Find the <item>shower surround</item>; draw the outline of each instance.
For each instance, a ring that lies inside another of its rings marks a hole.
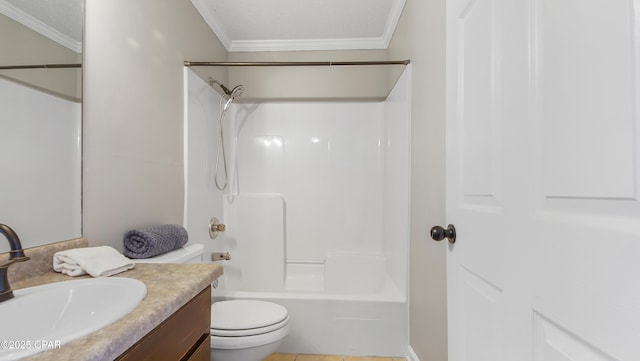
[[[230,186],[223,194],[213,186],[220,96],[192,71],[185,69],[185,224],[192,243],[204,243],[206,256],[211,252],[230,251],[231,260],[224,262],[224,274],[214,292],[214,299],[247,298],[268,300],[287,306],[291,319],[291,332],[281,347],[280,352],[391,356],[406,356],[408,346],[408,327],[409,155],[410,67],[408,67],[385,102],[321,102],[274,102],[233,104],[225,120],[225,136],[229,158]],[[226,224],[226,231],[213,240],[208,238],[208,220],[215,216]]]

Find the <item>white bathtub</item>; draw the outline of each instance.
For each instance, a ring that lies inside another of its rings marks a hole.
[[[228,274],[221,277],[220,286],[213,290],[214,301],[229,299],[256,299],[274,302],[287,307],[290,317],[291,332],[278,351],[288,353],[337,354],[341,355],[405,357],[408,347],[407,298],[385,274],[385,259],[380,253],[339,251],[329,253],[326,262],[285,261],[283,282],[276,293],[268,290],[254,291],[256,282],[251,282],[251,288],[241,289],[243,281],[235,276],[240,272],[229,264],[225,269]],[[245,271],[244,280],[248,281],[249,275]]]
[[[402,296],[389,279],[385,278],[385,284],[380,292],[374,293],[345,294],[305,291],[260,292],[213,289],[213,301],[232,299],[256,299],[278,303],[287,308],[290,316],[291,331],[278,351],[288,353],[334,354],[360,356],[372,356],[405,357],[408,349],[408,326],[406,297]]]

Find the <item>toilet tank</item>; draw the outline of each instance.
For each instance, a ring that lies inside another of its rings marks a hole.
[[[180,264],[189,263],[202,263],[204,248],[203,244],[190,244],[170,252],[153,257],[142,259],[131,259],[136,263],[182,263]]]

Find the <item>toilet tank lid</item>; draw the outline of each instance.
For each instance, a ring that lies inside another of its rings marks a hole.
[[[149,258],[141,259],[133,259],[134,262],[139,263],[184,263],[188,261],[193,258],[201,256],[203,254],[204,248],[203,244],[190,244],[170,252]]]

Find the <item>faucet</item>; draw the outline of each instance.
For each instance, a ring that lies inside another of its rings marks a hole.
[[[228,251],[223,253],[221,252],[215,252],[211,253],[211,260],[213,261],[226,260],[230,260],[231,258],[230,254]]]
[[[10,286],[8,278],[8,270],[9,266],[16,262],[22,262],[27,261],[31,258],[25,255],[19,238],[15,232],[8,226],[0,223],[0,233],[2,233],[8,241],[11,249],[8,260],[0,262],[0,302],[8,300],[14,297],[13,292]]]

